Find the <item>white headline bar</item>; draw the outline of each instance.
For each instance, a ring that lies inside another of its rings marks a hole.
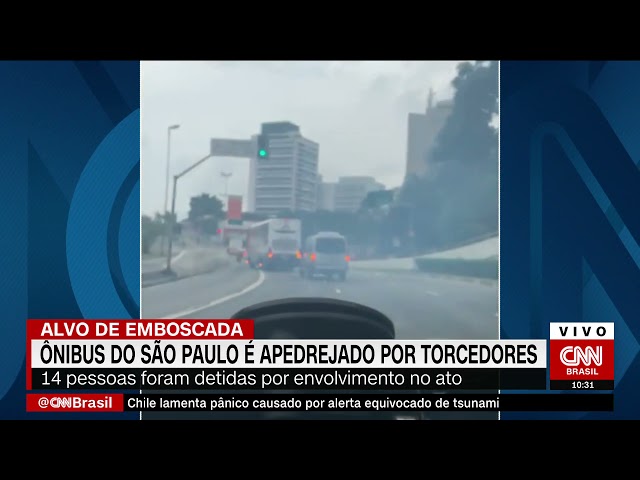
[[[476,341],[454,340],[432,341],[384,341],[266,340],[237,341],[157,340],[33,340],[31,351],[31,368],[204,368],[438,368],[546,368],[546,340],[500,341]]]
[[[614,323],[586,323],[580,322],[560,323],[550,323],[550,340],[614,340]]]

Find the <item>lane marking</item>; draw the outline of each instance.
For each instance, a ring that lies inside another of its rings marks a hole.
[[[187,253],[187,250],[183,250],[179,253],[174,257],[173,256],[172,262],[174,262],[178,260]]]
[[[189,309],[170,315],[162,317],[158,319],[175,319],[187,316],[218,305],[243,295],[259,287],[264,281],[266,277],[263,271],[258,271],[259,277],[254,283],[235,293],[222,297],[202,306]]]
[[[166,263],[166,256],[162,257],[159,257],[147,259],[143,259],[142,262],[148,264]],[[179,259],[187,253],[187,251],[186,250],[182,250],[177,254],[172,257],[172,262],[174,262]]]
[[[150,271],[144,272],[145,268],[148,268],[166,264],[166,258],[153,258],[155,259],[141,260],[141,272],[148,273],[153,273],[156,271],[148,272]],[[175,262],[184,256],[188,252],[185,250],[183,250],[172,258],[172,263]],[[147,287],[142,287],[145,288]]]
[[[428,290],[424,292],[427,294],[433,296],[440,296],[440,293],[433,291]]]

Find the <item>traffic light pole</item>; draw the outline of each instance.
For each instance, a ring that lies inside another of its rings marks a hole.
[[[177,192],[177,186],[178,180],[199,166],[213,156],[209,154],[180,173],[174,176],[171,212],[169,221],[171,226],[168,245],[168,249],[166,269],[167,274],[172,272],[171,266],[172,256],[173,239],[175,230],[176,219],[175,208]]]
[[[261,159],[267,159],[269,156],[269,140],[267,135],[260,134],[257,139],[257,157]]]

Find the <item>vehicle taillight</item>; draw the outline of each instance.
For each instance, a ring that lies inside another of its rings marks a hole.
[[[273,253],[271,249],[268,252],[267,257],[271,259],[272,257],[273,259]]]
[[[345,257],[345,261],[348,262],[350,262],[351,259],[349,255],[346,255]]]
[[[316,255],[315,253],[311,253],[309,259],[310,257],[310,261],[314,262],[316,259]]]
[[[302,254],[299,250],[297,251],[296,252],[296,257],[297,259],[301,259],[302,258]]]

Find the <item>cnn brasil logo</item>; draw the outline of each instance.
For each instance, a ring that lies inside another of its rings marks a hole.
[[[613,389],[614,373],[614,323],[550,323],[550,377],[552,389]]]

